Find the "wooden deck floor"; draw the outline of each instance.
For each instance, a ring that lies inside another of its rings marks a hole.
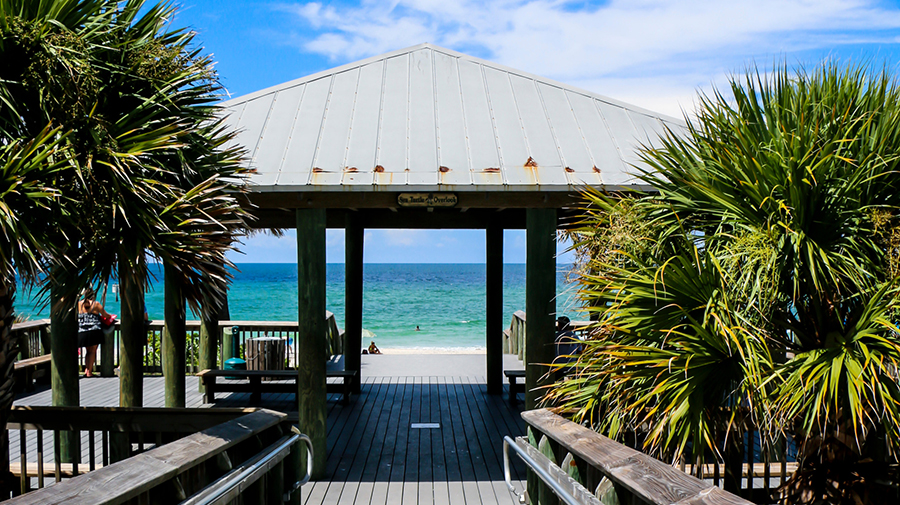
[[[519,415],[521,409],[509,406],[506,390],[502,396],[487,395],[483,376],[365,376],[361,395],[354,397],[348,406],[341,405],[336,394],[328,400],[328,457],[327,478],[304,486],[302,490],[303,504],[432,504],[436,505],[509,504],[515,503],[503,481],[502,436],[524,434],[525,426]],[[118,383],[116,378],[93,378],[80,381],[81,404],[85,406],[115,406],[118,402]],[[163,404],[163,378],[146,377],[144,406],[160,408]],[[293,397],[264,393],[261,406],[290,413],[293,408]],[[50,391],[45,389],[17,398],[16,405],[50,405]],[[195,378],[187,377],[187,407],[209,408],[214,405],[203,404]],[[248,406],[249,394],[220,394],[216,407]],[[522,489],[523,467],[516,460],[513,475],[518,488]],[[18,433],[12,432],[10,441],[14,459],[18,448]],[[411,428],[412,423],[440,423],[440,428]]]

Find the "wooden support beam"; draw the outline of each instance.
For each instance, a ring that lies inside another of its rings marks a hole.
[[[499,227],[489,227],[486,232],[486,352],[487,390],[489,394],[501,394],[503,379],[503,313],[503,229]]]
[[[325,474],[327,458],[326,403],[326,333],[325,320],[326,272],[325,209],[297,209],[296,214],[298,265],[298,350],[297,357],[298,379],[298,419],[299,429],[311,438],[314,447],[313,478],[321,478]]]
[[[555,357],[555,328],[556,266],[555,262],[556,242],[555,238],[557,218],[555,209],[528,209],[527,213],[526,262],[526,311],[527,317],[525,354],[526,378],[525,409],[529,410],[537,408],[537,401],[543,392],[534,389],[547,383],[545,364],[551,363]]]
[[[253,206],[260,208],[283,208],[287,209],[316,208],[395,209],[399,207],[398,200],[399,195],[408,191],[349,191],[345,189],[336,191],[308,191],[304,192],[284,191],[251,192],[248,197]],[[524,209],[529,208],[552,209],[579,205],[581,198],[577,193],[566,188],[552,191],[511,191],[505,190],[475,191],[443,191],[434,193],[453,193],[459,198],[455,208],[479,209],[514,208]]]
[[[119,366],[120,407],[141,407],[143,400],[143,352],[147,339],[147,332],[144,319],[144,287],[133,278],[134,268],[126,259],[120,259],[119,267],[120,297],[121,301]]]
[[[165,326],[162,338],[162,367],[165,383],[165,407],[172,408],[180,408],[185,407],[186,333],[186,318],[185,301],[175,269],[166,263],[165,268],[164,291],[164,306]]]
[[[353,381],[352,389],[354,394],[359,394],[361,386],[361,360],[360,356],[362,345],[363,286],[364,229],[361,225],[358,213],[348,213],[346,218],[345,237],[345,322],[344,363],[345,369],[358,372]]]
[[[78,325],[75,307],[76,301],[69,298],[64,298],[60,286],[55,285],[51,287],[51,376],[51,405],[57,407],[64,407],[78,406],[80,401],[79,390],[79,372],[77,339]],[[60,458],[63,463],[80,463],[80,437],[78,432],[67,431],[60,434]]]
[[[217,369],[219,324],[219,317],[218,319],[219,308],[214,306],[204,306],[202,309],[199,333],[199,349],[198,364],[200,370],[213,369]],[[200,391],[204,392],[203,384],[198,381]]]

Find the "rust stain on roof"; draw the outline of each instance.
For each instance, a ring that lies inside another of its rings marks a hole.
[[[385,171],[385,168],[381,165],[376,165],[374,169],[374,172],[379,173],[381,173]]]
[[[565,171],[569,173],[574,173],[575,171],[575,170],[569,167],[565,167]]]
[[[444,173],[446,173],[450,171],[450,168],[449,168],[445,166],[440,166],[439,168],[439,172]]]
[[[325,172],[324,170],[318,167],[314,167],[312,170],[313,173],[321,173]]]
[[[494,167],[489,167],[491,168],[486,168],[482,170],[482,172],[487,173],[500,173],[500,168]]]
[[[524,165],[525,167],[536,168],[538,165],[534,158],[529,156],[528,160],[526,161]]]
[[[593,170],[595,173],[599,173],[601,172],[599,168],[595,166],[593,166]]]
[[[358,172],[358,169],[355,167],[345,167],[345,172],[353,173]]]

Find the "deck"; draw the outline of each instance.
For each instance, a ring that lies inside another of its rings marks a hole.
[[[508,403],[506,386],[502,396],[487,395],[484,373],[484,355],[386,355],[363,357],[362,369],[363,381],[361,393],[346,406],[341,404],[337,395],[328,395],[328,462],[326,478],[303,486],[302,503],[309,505],[328,504],[460,504],[513,504],[514,500],[503,482],[502,436],[525,434],[525,426],[520,416],[522,402],[515,408]],[[114,378],[92,378],[80,380],[81,405],[86,406],[115,406],[118,402],[118,380]],[[201,408],[248,406],[249,393],[219,394],[215,405],[203,404],[195,377],[187,377],[186,406]],[[144,382],[144,407],[162,407],[164,402],[162,377],[145,377]],[[260,406],[289,413],[294,409],[292,396],[285,394],[263,394]],[[16,405],[50,405],[50,389],[41,389],[16,398]],[[522,465],[516,465],[513,476],[520,490],[524,473]],[[18,433],[12,432],[10,441],[11,453],[18,454]],[[440,428],[411,428],[413,423],[439,423]]]

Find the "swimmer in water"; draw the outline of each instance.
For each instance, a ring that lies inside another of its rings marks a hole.
[[[421,331],[419,326],[417,325],[415,329],[415,331]]]

